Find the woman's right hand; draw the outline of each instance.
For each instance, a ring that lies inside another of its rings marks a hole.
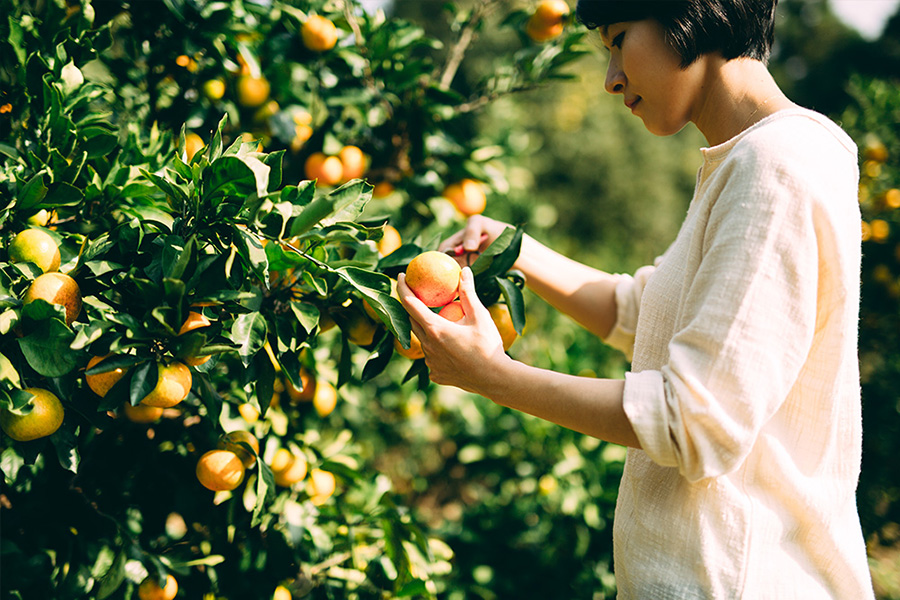
[[[469,218],[464,228],[443,241],[438,248],[443,252],[461,247],[462,251],[453,254],[462,267],[468,265],[467,256],[472,253],[479,253],[483,251],[501,235],[505,230],[511,226],[505,223],[479,215],[474,215]]]

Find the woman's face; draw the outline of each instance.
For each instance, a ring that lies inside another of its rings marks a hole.
[[[653,18],[612,24],[601,29],[602,41],[611,54],[604,88],[611,94],[622,94],[626,106],[636,115],[640,117],[650,132],[662,136],[676,133],[695,117],[702,104],[704,61],[702,57],[685,69],[681,68],[681,57],[666,41],[664,28]]]

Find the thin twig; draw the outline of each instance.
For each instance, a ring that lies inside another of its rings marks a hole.
[[[450,50],[442,73],[439,80],[439,89],[448,90],[461,64],[467,49],[474,38],[475,28],[488,11],[489,7],[495,0],[481,0],[472,11],[469,18],[462,27],[458,38]]]

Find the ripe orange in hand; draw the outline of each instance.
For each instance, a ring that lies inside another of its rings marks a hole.
[[[61,256],[58,246],[51,235],[39,229],[30,228],[19,232],[10,243],[8,248],[9,258],[11,263],[24,262],[32,262],[45,273],[58,271],[61,260]]]
[[[255,436],[247,431],[241,430],[236,430],[225,434],[221,437],[218,443],[218,448],[234,452],[241,460],[245,468],[250,468],[256,464],[256,455],[258,455],[260,449],[259,442]],[[253,452],[247,449],[243,444],[249,445]]]
[[[443,196],[452,202],[458,211],[465,216],[470,216],[480,214],[485,210],[486,204],[486,195],[482,184],[476,180],[467,178],[455,183],[448,185],[443,192]]]
[[[52,304],[65,306],[66,324],[70,326],[80,313],[82,305],[82,299],[80,289],[75,280],[65,274],[54,272],[49,272],[41,275],[36,278],[26,292],[23,301],[26,305],[35,300],[40,299]]]
[[[318,52],[323,52],[332,49],[337,42],[338,34],[337,29],[333,22],[327,18],[319,15],[311,15],[303,25],[301,31],[301,37],[306,48]]]
[[[191,389],[192,377],[190,369],[181,362],[174,361],[168,365],[162,362],[157,364],[158,370],[158,379],[155,388],[140,401],[143,405],[167,408],[177,405],[187,397]]]
[[[127,368],[118,367],[112,370],[100,373],[86,375],[85,379],[89,388],[100,397],[105,397],[109,390],[128,372]],[[91,358],[87,364],[86,370],[90,369],[109,357],[110,355],[104,356],[95,356]]]
[[[31,399],[32,409],[28,414],[20,415],[4,409],[0,412],[0,428],[11,438],[18,441],[29,441],[49,436],[58,430],[64,420],[64,409],[61,402],[56,395],[46,390],[34,387],[23,390],[35,396]]]
[[[406,283],[423,303],[430,307],[442,307],[454,300],[457,296],[461,271],[459,264],[451,257],[444,253],[437,251],[426,251],[415,257],[408,265],[406,271]]]
[[[156,577],[152,576],[147,577],[140,585],[138,589],[138,595],[140,600],[172,600],[176,597],[178,590],[177,580],[170,574],[166,578],[166,582],[164,587],[160,587]]]
[[[456,300],[451,302],[442,308],[438,313],[441,316],[452,321],[460,321],[465,315],[460,301]]]
[[[245,473],[245,467],[239,456],[232,451],[220,449],[207,451],[199,460],[196,467],[196,476],[203,486],[213,491],[229,491],[238,487],[243,480]]]

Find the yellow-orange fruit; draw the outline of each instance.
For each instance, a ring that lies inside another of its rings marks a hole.
[[[307,474],[308,464],[306,458],[300,454],[295,454],[285,448],[279,448],[274,454],[270,467],[273,473],[276,484],[283,487],[288,487],[304,479]]]
[[[438,314],[447,319],[453,321],[460,321],[465,315],[461,302],[457,300],[448,304],[441,309]]]
[[[398,230],[390,224],[385,224],[383,230],[383,237],[376,243],[378,251],[381,256],[387,256],[402,245],[402,239]]]
[[[142,424],[152,423],[157,421],[163,416],[164,408],[144,405],[145,404],[132,405],[127,401],[122,408],[124,416],[131,422]]]
[[[346,325],[344,332],[350,342],[359,346],[367,346],[373,343],[378,328],[378,324],[361,312],[354,312],[351,316]]]
[[[509,309],[506,304],[498,303],[488,307],[491,316],[500,333],[504,350],[508,350],[516,339],[518,335],[514,327]]]
[[[320,469],[313,469],[307,482],[306,491],[314,505],[319,505],[323,504],[334,494],[336,487],[336,480],[333,473]]]
[[[374,184],[373,195],[374,198],[382,198],[387,196],[394,192],[394,185],[387,181],[382,181]]]
[[[213,491],[229,491],[238,487],[243,480],[245,473],[244,465],[236,453],[228,450],[217,449],[206,452],[199,460],[196,467],[196,476],[203,486]]]
[[[448,185],[443,192],[443,196],[451,202],[461,214],[468,216],[480,214],[485,210],[486,204],[486,195],[482,184],[476,180],[467,178],[455,183]]]
[[[225,434],[219,439],[218,446],[219,449],[228,450],[236,454],[240,459],[245,468],[251,468],[256,462],[256,455],[258,455],[260,449],[259,442],[255,436],[247,431],[240,430],[236,430]],[[247,449],[243,444],[249,445],[253,452]]]
[[[250,75],[243,75],[238,79],[237,86],[237,100],[240,105],[249,108],[255,108],[260,106],[268,100],[270,94],[271,88],[270,84],[266,78],[262,77],[254,77]]]
[[[565,0],[542,0],[526,24],[526,33],[534,42],[543,42],[561,35],[563,31],[565,18],[569,13],[569,8]]]
[[[208,80],[203,85],[203,92],[206,97],[211,100],[219,100],[224,97],[226,89],[224,81],[217,78]]]
[[[259,410],[255,406],[248,402],[238,405],[238,411],[239,413],[245,421],[251,424],[255,423],[259,420],[260,414]]]
[[[155,576],[147,577],[140,585],[138,589],[138,595],[140,600],[172,600],[176,597],[178,590],[178,584],[176,579],[170,573],[166,578],[165,586],[161,588]]]
[[[49,436],[58,430],[64,419],[64,408],[58,397],[50,391],[32,387],[23,390],[35,396],[31,399],[32,409],[28,414],[19,415],[4,409],[0,411],[0,429],[11,438],[18,441],[29,441]]]
[[[410,332],[411,338],[410,348],[408,349],[403,348],[399,340],[395,338],[394,343],[395,351],[401,355],[412,360],[424,358],[424,352],[420,341],[414,332]]]
[[[185,151],[187,162],[190,162],[197,152],[201,151],[206,145],[202,138],[196,133],[191,132],[186,134],[185,139]]]
[[[335,409],[338,398],[338,394],[336,388],[328,382],[323,382],[318,383],[313,400],[314,407],[317,413],[321,417],[326,417]]]
[[[459,264],[452,258],[446,254],[436,251],[427,251],[420,254],[411,261],[406,270],[406,283],[419,299],[428,307],[442,307],[454,300],[457,296],[461,271]]]
[[[53,217],[53,213],[46,209],[40,209],[34,214],[27,218],[27,224],[40,227],[46,227],[51,221]]]
[[[340,150],[338,156],[342,164],[342,181],[360,178],[365,174],[367,167],[367,160],[365,155],[359,147],[351,145],[347,145]]]
[[[128,372],[127,368],[118,367],[112,370],[100,373],[86,375],[85,379],[89,388],[100,397],[105,397],[109,390]],[[95,356],[91,358],[87,364],[86,370],[90,369],[98,364],[110,355],[104,356]]]
[[[10,262],[32,262],[45,273],[58,271],[61,260],[61,256],[58,246],[51,235],[39,229],[30,228],[19,232],[10,243],[8,249]]]
[[[26,305],[35,300],[40,299],[52,304],[60,305],[65,307],[66,320],[67,326],[71,324],[81,312],[82,302],[80,289],[75,280],[67,275],[56,272],[49,272],[41,275],[36,278],[26,292],[23,300]]]
[[[299,389],[292,383],[285,378],[285,388],[291,400],[296,402],[303,401],[310,401],[314,399],[317,386],[317,380],[314,374],[304,367],[301,367],[299,375],[301,388]]]
[[[292,600],[293,597],[290,590],[284,585],[280,585],[275,588],[272,596],[272,600]]]
[[[340,160],[337,156],[328,156],[321,152],[317,152],[310,155],[307,159],[304,166],[307,179],[316,180],[320,184],[326,186],[332,186],[338,184],[342,180],[343,174],[343,166]]]
[[[143,405],[167,408],[177,405],[187,397],[191,389],[192,377],[190,369],[181,362],[174,361],[167,365],[161,362],[157,363],[158,373],[158,379],[155,388],[140,401]]]
[[[337,29],[333,22],[327,18],[319,15],[311,15],[303,25],[301,31],[301,36],[305,47],[316,52],[323,52],[332,49],[335,45],[337,41],[338,35]]]

